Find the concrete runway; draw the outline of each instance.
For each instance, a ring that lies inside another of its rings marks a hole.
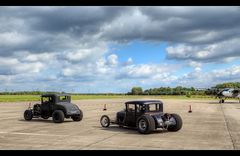
[[[96,149],[108,149],[112,150],[119,149],[123,150],[130,149],[138,150],[153,149],[159,150],[164,149],[170,150],[173,149],[222,149],[227,150],[236,149],[240,149],[240,103],[233,100],[228,100],[223,104],[219,104],[217,100],[186,100],[166,99],[162,100],[164,104],[164,112],[179,114],[183,120],[183,128],[177,132],[167,132],[160,130],[148,135],[144,135],[140,134],[135,130],[124,128],[120,128],[115,125],[108,128],[102,128],[99,121],[101,115],[106,114],[114,118],[116,112],[120,110],[124,107],[123,103],[128,99],[110,99],[108,100],[86,100],[72,101],[76,104],[83,110],[84,116],[83,120],[79,122],[74,122],[70,119],[65,119],[65,123],[59,124],[52,123],[52,117],[47,120],[41,119],[34,119],[31,121],[25,121],[23,117],[23,113],[28,106],[28,102],[6,103],[0,103],[0,149],[9,149],[30,150],[34,149],[39,150],[50,149],[70,149],[79,150],[83,149],[87,150]],[[193,112],[188,114],[189,105],[191,105]],[[104,104],[107,104],[107,111],[103,111]]]

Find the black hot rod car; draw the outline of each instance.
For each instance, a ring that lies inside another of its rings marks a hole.
[[[121,111],[117,112],[115,120],[110,120],[109,116],[105,115],[102,116],[100,120],[102,127],[109,127],[110,124],[117,124],[121,127],[126,126],[130,127],[134,127],[138,129],[139,133],[146,134],[150,133],[154,130],[158,128],[161,128],[170,131],[177,131],[181,129],[182,127],[182,121],[181,117],[177,114],[164,113],[163,110],[163,104],[161,101],[157,100],[141,100],[139,101],[129,101],[125,103],[125,109]]]
[[[24,111],[24,119],[27,120],[32,120],[32,118],[37,118],[41,117],[44,119],[48,119],[49,117],[53,117],[52,118],[55,123],[60,123],[64,121],[64,118],[70,118],[70,116],[73,120],[74,121],[81,121],[83,117],[83,113],[78,107],[78,106],[72,103],[71,102],[71,96],[68,94],[45,94],[41,96],[41,104],[34,104],[32,109],[31,107]]]

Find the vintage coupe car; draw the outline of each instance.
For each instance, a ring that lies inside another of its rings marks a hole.
[[[163,104],[161,101],[157,100],[141,100],[137,101],[129,101],[125,103],[125,109],[116,113],[116,119],[112,120],[110,120],[109,116],[105,115],[102,116],[100,120],[102,127],[109,127],[110,124],[116,124],[123,128],[125,126],[130,127],[137,128],[139,133],[146,134],[150,133],[155,130],[155,129],[160,128],[170,131],[177,131],[181,129],[182,127],[182,121],[181,117],[177,114],[172,113],[172,114],[163,112]]]
[[[50,117],[52,117],[54,123],[62,123],[64,120],[64,118],[69,118],[71,117],[73,121],[81,121],[83,117],[83,113],[79,108],[78,106],[72,103],[71,102],[71,96],[68,94],[45,94],[41,96],[41,104],[34,104],[32,109],[30,106],[24,113],[24,119],[27,120],[32,120],[32,118],[37,118],[42,117],[43,119],[47,119]]]

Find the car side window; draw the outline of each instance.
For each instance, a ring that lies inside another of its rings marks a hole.
[[[132,112],[135,111],[135,104],[128,104],[127,110],[128,112]]]
[[[53,102],[53,98],[51,97],[49,97],[49,102]]]
[[[49,102],[49,97],[43,97],[42,99],[43,103],[45,103]]]
[[[151,106],[150,104],[148,110],[151,111],[156,111],[157,110],[157,106],[155,104],[151,104]]]
[[[141,110],[142,111],[146,111],[146,105],[142,105]]]
[[[141,111],[141,107],[138,103],[136,106],[136,112],[140,113],[139,112]]]

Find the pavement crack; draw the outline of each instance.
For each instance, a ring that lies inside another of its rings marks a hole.
[[[102,139],[93,143],[91,143],[85,146],[85,147],[89,147],[93,145],[104,141],[117,135],[121,133],[116,133],[118,134],[114,134],[108,137]]]
[[[235,143],[234,142],[233,137],[229,129],[230,129],[229,126],[230,128],[229,123],[229,122],[225,114],[224,109],[221,103],[220,106],[220,107],[222,111],[224,119],[225,122],[224,122],[227,128],[228,133],[230,137],[232,143],[233,149],[236,149]]]

